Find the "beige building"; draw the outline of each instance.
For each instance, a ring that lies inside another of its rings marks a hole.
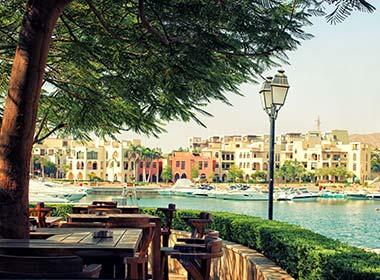
[[[318,169],[336,167],[340,166],[353,173],[356,180],[364,181],[369,179],[371,170],[370,163],[371,148],[366,144],[355,142],[350,142],[348,131],[344,130],[334,130],[323,134],[315,131],[307,132],[306,134],[298,133],[289,133],[276,137],[275,152],[275,165],[277,169],[287,161],[299,161],[309,172],[314,172]],[[233,135],[235,136],[211,137],[207,140],[197,137],[193,137],[190,141],[190,150],[196,149],[208,154],[212,154],[217,160],[215,172],[215,177],[221,181],[226,181],[229,167],[234,164],[244,171],[244,180],[249,180],[251,175],[257,171],[268,171],[269,145],[269,137],[255,135],[241,136]],[[333,180],[329,177],[319,178],[325,180]]]

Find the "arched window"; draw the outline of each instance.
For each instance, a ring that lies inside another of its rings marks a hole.
[[[92,166],[93,171],[94,170],[97,170],[97,162],[94,162]]]

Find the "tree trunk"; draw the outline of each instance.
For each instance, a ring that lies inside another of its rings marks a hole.
[[[36,117],[45,67],[53,29],[62,10],[68,4],[69,0],[28,0],[26,10],[12,68],[4,111],[2,124],[0,132],[0,235],[4,238],[25,238],[29,237],[28,228],[28,211],[29,171],[32,147],[36,121]]]

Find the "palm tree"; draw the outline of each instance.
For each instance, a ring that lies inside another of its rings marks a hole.
[[[162,156],[162,152],[159,148],[155,148],[154,151],[154,158],[156,161],[156,183],[160,182],[159,181],[159,160]]]
[[[149,160],[150,160],[151,156],[151,149],[147,148],[148,147],[143,147],[141,146],[140,158],[141,158],[143,173],[143,182],[146,182],[146,165]]]
[[[142,146],[138,145],[131,144],[129,147],[129,151],[131,154],[131,159],[133,159],[133,164],[135,173],[134,175],[135,181],[137,180],[138,172],[138,163],[141,157],[141,147]]]

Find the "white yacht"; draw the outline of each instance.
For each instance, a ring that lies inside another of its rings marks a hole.
[[[29,194],[34,196],[38,195],[39,196],[43,195],[48,196],[53,198],[57,198],[64,199],[70,202],[76,202],[83,198],[87,193],[86,189],[81,187],[71,186],[66,186],[50,182],[43,182],[34,180],[30,180],[29,187]]]
[[[294,189],[294,193],[290,195],[291,200],[296,201],[313,201],[320,197],[320,194],[311,192],[305,188],[300,188],[295,190]]]
[[[268,200],[268,194],[263,192],[255,191],[251,190],[253,191],[231,191],[226,193],[219,198],[221,198],[225,200],[231,200],[250,201],[264,201]]]
[[[380,190],[379,192],[373,193],[371,193],[367,195],[368,199],[375,200],[380,200]]]
[[[198,190],[195,186],[190,179],[178,179],[174,185],[174,186],[168,189],[162,190],[159,191],[159,194],[164,195],[170,195],[187,196],[191,196],[193,193],[194,192]]]

